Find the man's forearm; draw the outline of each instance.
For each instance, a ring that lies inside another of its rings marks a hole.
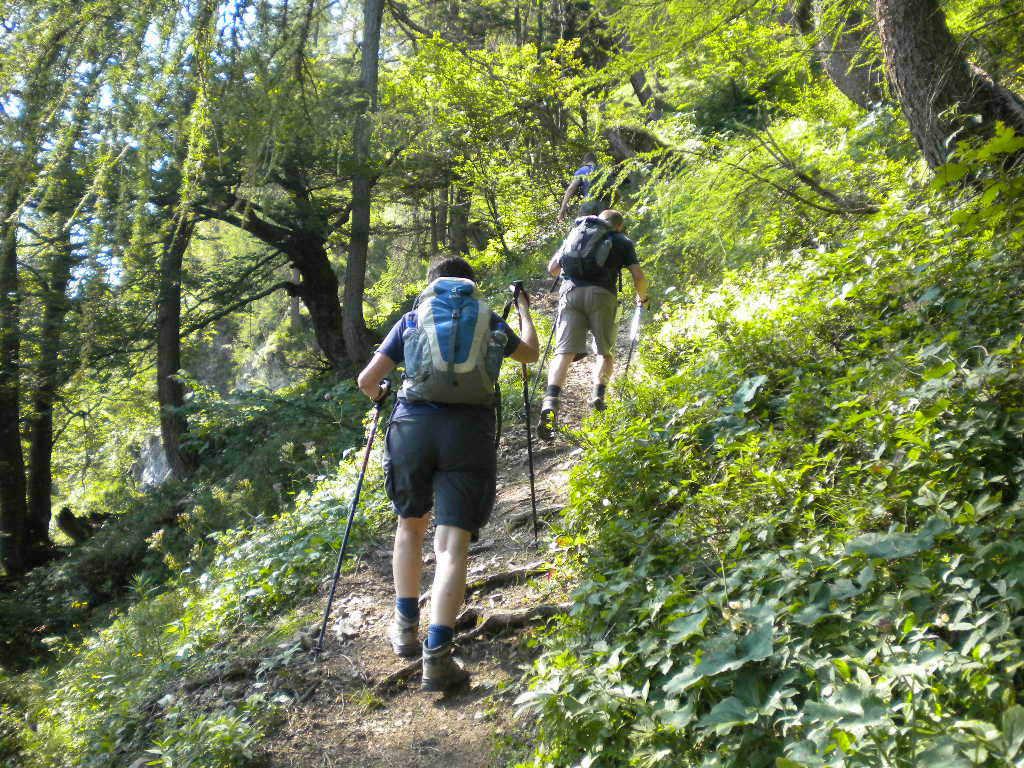
[[[645,275],[642,273],[638,275],[633,275],[634,286],[637,297],[642,301],[646,301],[648,297],[648,282]]]

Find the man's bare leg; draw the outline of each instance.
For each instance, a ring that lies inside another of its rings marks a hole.
[[[459,527],[440,525],[436,529],[434,542],[436,565],[431,598],[430,624],[453,628],[457,612],[464,600],[466,583],[467,556],[471,533]]]
[[[431,515],[427,514],[419,518],[399,518],[394,541],[392,562],[395,593],[397,598],[418,598],[420,594],[422,570],[422,544],[429,525]]]
[[[557,418],[561,388],[567,376],[568,369],[574,358],[574,354],[556,354],[552,359],[548,372],[548,385],[541,407],[540,417],[537,429],[538,436],[546,440],[550,440],[554,434]]]
[[[420,518],[398,518],[392,557],[393,577],[396,598],[394,618],[388,627],[387,636],[395,653],[404,657],[410,657],[419,652],[419,613],[418,602],[420,594],[423,563],[422,558],[422,546],[431,516],[427,514]]]
[[[589,404],[592,410],[604,411],[606,406],[604,401],[607,383],[609,381],[614,368],[614,358],[610,355],[598,355],[595,361],[593,371],[593,386],[592,395]]]

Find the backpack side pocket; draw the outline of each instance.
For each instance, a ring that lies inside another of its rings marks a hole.
[[[485,371],[492,384],[498,380],[501,366],[504,356],[505,346],[509,337],[502,331],[497,329],[490,333],[485,354],[485,359],[484,363]]]

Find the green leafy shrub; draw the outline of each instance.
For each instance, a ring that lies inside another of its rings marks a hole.
[[[117,611],[109,625],[77,642],[57,643],[60,654],[44,684],[24,701],[34,733],[29,766],[116,766],[148,750],[159,755],[166,765],[234,766],[248,764],[255,744],[273,724],[275,713],[288,699],[251,692],[245,699],[197,711],[193,703],[174,703],[181,681],[200,678],[241,655],[259,659],[258,675],[269,676],[295,652],[279,645],[304,617],[288,617],[300,603],[315,593],[335,562],[362,457],[356,449],[349,449],[338,470],[326,469],[310,489],[301,491],[274,516],[241,516],[242,525],[209,535],[208,549],[168,581],[140,578],[133,584],[133,600]],[[392,518],[382,489],[379,440],[375,460],[370,464],[350,542],[353,557],[369,545]]]
[[[1024,479],[1024,334],[1016,242],[1021,213],[1011,208],[981,224],[978,197],[928,194],[910,202],[895,196],[876,217],[842,238],[820,237],[822,245],[725,274],[720,285],[669,299],[643,355],[646,378],[634,384],[606,416],[590,420],[582,436],[589,449],[572,473],[572,499],[559,534],[562,564],[579,582],[571,612],[542,637],[542,651],[519,705],[536,719],[539,740],[532,766],[698,766],[1003,765],[1024,760],[1024,709],[1018,699],[1024,654],[1024,573],[1020,568],[1024,507],[1018,491]],[[988,225],[989,238],[963,238],[964,228]]]

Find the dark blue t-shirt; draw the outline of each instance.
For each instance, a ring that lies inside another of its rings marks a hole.
[[[388,357],[397,364],[404,362],[404,329],[415,326],[416,312],[412,311],[404,315],[392,328],[376,351]],[[421,402],[423,401],[409,402],[398,397],[392,418],[436,411],[440,409],[470,409],[474,412],[481,412],[493,414],[493,410],[485,406]],[[508,358],[520,344],[520,339],[507,323],[498,315],[491,311],[490,330],[502,330],[507,336],[504,354]]]

